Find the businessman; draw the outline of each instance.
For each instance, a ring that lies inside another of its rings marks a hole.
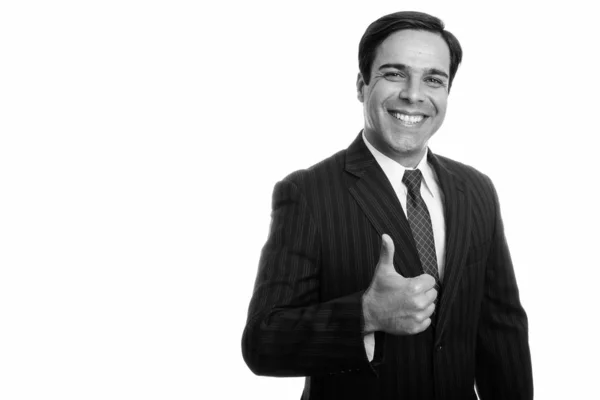
[[[504,233],[497,194],[489,178],[471,167],[433,153],[428,142],[443,123],[452,82],[462,58],[461,45],[438,18],[419,12],[399,12],[380,18],[369,26],[360,41],[357,95],[364,109],[364,128],[348,148],[307,169],[293,173],[275,185],[270,232],[262,253],[242,341],[243,358],[255,374],[272,376],[306,376],[303,400],[364,399],[477,399],[477,393],[481,399],[533,399],[533,389],[527,318],[519,299],[518,287]]]

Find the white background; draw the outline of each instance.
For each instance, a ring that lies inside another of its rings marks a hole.
[[[426,11],[440,17],[463,44],[464,60],[453,85],[446,122],[430,143],[433,151],[472,165],[493,178],[498,190],[523,302],[528,312],[537,399],[590,398],[597,395],[599,347],[598,296],[598,167],[597,163],[598,71],[597,20],[584,1],[492,3],[406,1],[334,2],[225,1],[209,7],[194,1],[119,1],[5,1],[0,7],[0,399],[299,399],[303,380],[256,377],[246,368],[241,355],[241,337],[260,252],[267,235],[272,189],[277,180],[347,147],[362,128],[362,109],[355,92],[358,41],[369,23],[382,15],[402,9]]]

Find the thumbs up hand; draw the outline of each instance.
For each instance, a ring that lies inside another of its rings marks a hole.
[[[430,317],[434,311],[437,292],[434,288],[435,280],[431,275],[423,274],[414,278],[405,278],[395,271],[393,264],[394,250],[394,243],[388,235],[383,234],[379,260],[369,287],[363,296],[363,312],[365,323],[365,333],[380,331],[398,335],[409,335],[421,332],[428,328],[431,323]]]

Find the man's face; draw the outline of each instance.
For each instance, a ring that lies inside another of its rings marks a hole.
[[[390,35],[377,48],[375,58],[371,67],[370,85],[366,85],[360,73],[357,82],[358,97],[364,107],[365,127],[364,132],[368,141],[382,153],[408,167],[415,167],[426,151],[428,140],[440,127],[444,119],[447,105],[450,58],[449,48],[441,36],[427,31],[401,30]]]

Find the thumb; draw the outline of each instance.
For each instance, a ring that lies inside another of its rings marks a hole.
[[[380,256],[378,266],[387,270],[394,270],[393,265],[393,261],[394,253],[395,249],[393,241],[389,235],[383,233],[382,238]]]

